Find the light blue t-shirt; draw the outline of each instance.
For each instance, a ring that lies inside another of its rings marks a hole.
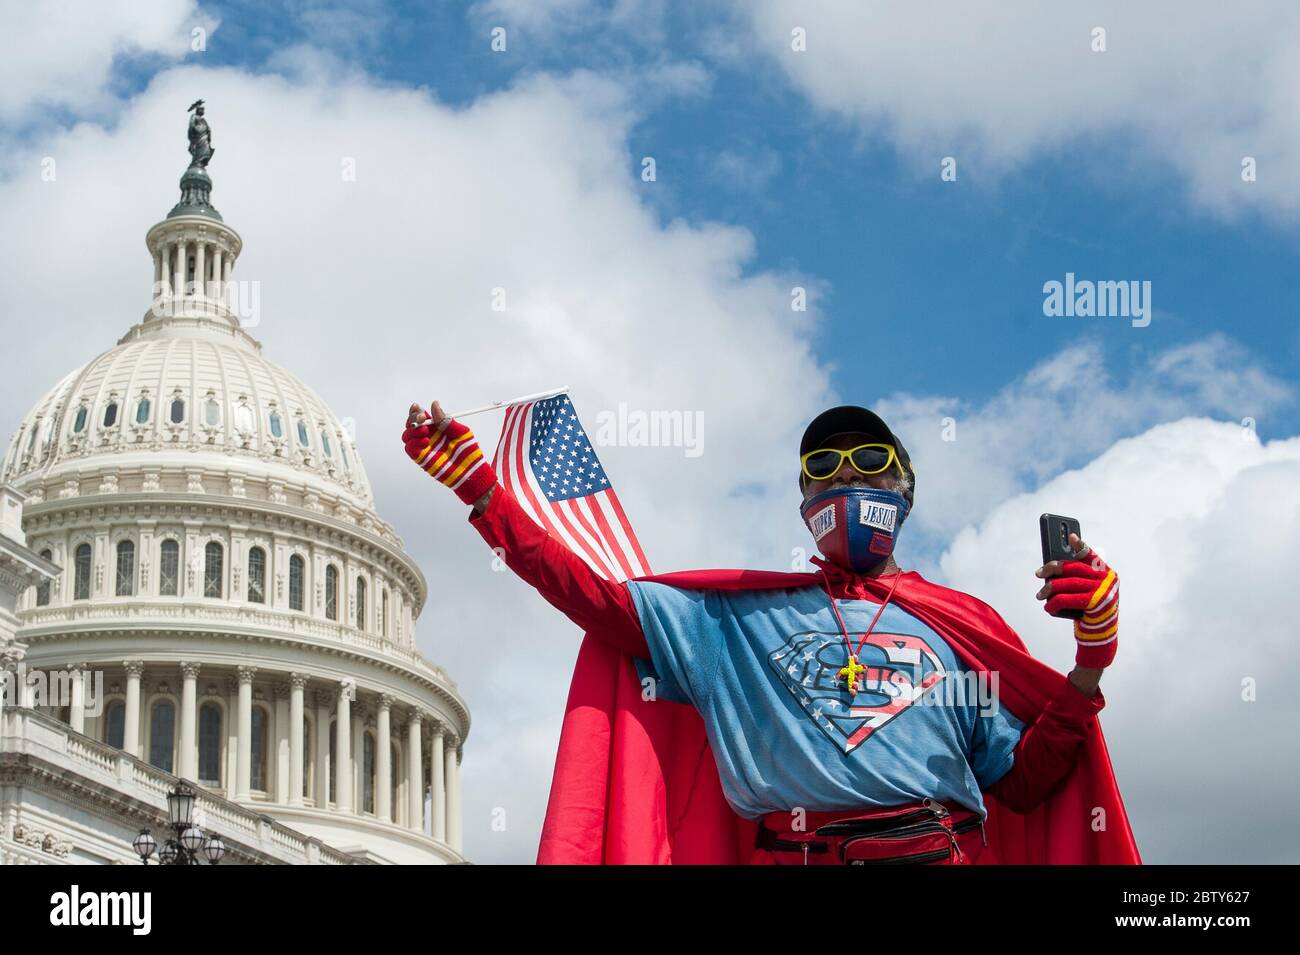
[[[750,820],[772,811],[830,811],[908,804],[927,797],[986,814],[981,792],[1009,771],[1024,724],[996,702],[996,685],[977,684],[975,672],[962,666],[947,643],[927,625],[891,603],[857,658],[864,670],[855,696],[850,696],[845,679],[836,676],[848,661],[848,650],[826,593],[819,589],[709,591],[681,589],[658,583],[628,581],[652,659],[636,661],[642,679],[654,677],[656,698],[691,704],[701,713],[727,799],[735,811]],[[880,604],[869,600],[837,600],[855,648]]]

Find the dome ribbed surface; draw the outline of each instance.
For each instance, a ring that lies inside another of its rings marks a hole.
[[[64,462],[75,462],[79,468],[94,468],[96,456],[136,451],[157,451],[160,465],[233,467],[252,475],[266,464],[282,477],[293,471],[296,479],[370,510],[373,496],[349,429],[305,383],[251,349],[198,336],[143,338],[117,346],[65,377],[24,417],[6,452],[1,478],[8,481],[59,468]]]

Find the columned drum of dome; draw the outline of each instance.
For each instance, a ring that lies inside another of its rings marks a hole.
[[[429,772],[435,757],[459,762],[470,723],[468,708],[447,672],[418,653],[414,629],[427,595],[426,581],[391,525],[378,514],[360,454],[346,425],[309,386],[267,358],[241,315],[241,304],[253,298],[236,269],[244,239],[212,208],[208,138],[182,179],[182,201],[145,234],[153,274],[144,314],[110,347],[56,383],[19,423],[0,466],[0,478],[26,495],[23,524],[30,547],[63,569],[48,585],[26,591],[18,615],[28,670],[62,671],[77,666],[102,675],[103,699],[72,706],[85,735],[169,772],[188,773],[192,784],[257,811],[332,848],[382,862],[459,862],[462,851],[455,773]]]

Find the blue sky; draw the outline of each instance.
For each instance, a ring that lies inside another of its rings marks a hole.
[[[902,155],[887,138],[865,134],[846,119],[815,110],[774,68],[711,57],[702,14],[669,8],[659,22],[669,48],[595,20],[577,33],[509,32],[510,55],[494,54],[487,43],[493,13],[456,3],[354,4],[355,15],[326,4],[301,3],[275,9],[259,3],[219,2],[203,6],[222,21],[205,60],[265,71],[280,50],[299,42],[325,48],[380,81],[427,88],[445,104],[464,105],[538,70],[565,72],[583,69],[633,75],[669,58],[699,64],[709,76],[699,96],[659,98],[632,131],[626,169],[636,179],[642,155],[656,157],[658,182],[642,184],[645,197],[665,220],[720,221],[748,228],[756,242],[750,268],[806,274],[825,290],[816,351],[835,366],[834,388],[845,398],[865,403],[895,391],[926,392],[979,403],[1045,356],[1084,340],[1104,343],[1108,371],[1126,378],[1151,354],[1220,331],[1244,345],[1264,370],[1286,378],[1300,356],[1300,283],[1294,225],[1247,208],[1226,216],[1191,203],[1187,181],[1159,161],[1135,155],[1131,138],[1118,131],[1033,157],[1009,174],[958,158],[958,182],[941,182],[937,165]],[[1155,315],[1150,327],[1134,330],[1124,319],[1044,317],[1042,285],[1070,271],[1079,278],[1151,281]],[[1300,414],[1293,401],[1256,421],[1262,438],[1294,433]],[[864,355],[862,364],[833,361],[844,353]],[[720,155],[740,164],[741,175],[722,165]]]

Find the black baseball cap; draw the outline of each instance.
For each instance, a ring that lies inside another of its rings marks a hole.
[[[900,462],[911,479],[913,489],[906,496],[911,504],[915,485],[915,476],[908,452],[883,419],[868,409],[857,406],[840,406],[826,410],[813,419],[804,432],[800,446],[800,459],[805,454],[822,446],[834,435],[850,432],[861,433],[879,442],[893,444]],[[800,490],[804,487],[805,477],[800,469]]]

